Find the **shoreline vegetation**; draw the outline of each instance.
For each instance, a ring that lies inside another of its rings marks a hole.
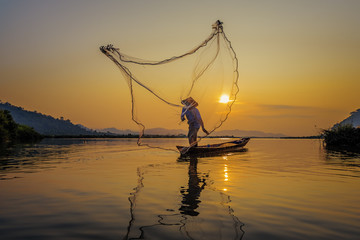
[[[131,133],[125,134],[119,134],[108,132],[99,132],[91,130],[81,126],[72,124],[69,120],[55,119],[50,116],[46,116],[36,112],[30,112],[18,107],[14,106],[9,103],[3,103],[0,101],[1,106],[6,109],[0,109],[0,142],[1,148],[20,143],[34,143],[46,138],[54,139],[65,138],[80,139],[89,138],[93,139],[116,138],[139,138],[138,134]],[[355,152],[360,152],[360,127],[355,127],[351,124],[337,124],[333,127],[327,130],[323,130],[318,136],[272,136],[266,137],[244,136],[225,135],[217,136],[209,136],[206,138],[239,138],[244,137],[270,139],[323,139],[325,147],[330,150],[348,151]],[[179,134],[145,134],[142,138],[188,138],[184,133]],[[20,121],[28,118],[32,120],[28,123],[34,123],[40,129],[45,125],[49,130],[40,133],[25,123]],[[19,120],[21,124],[17,123],[17,119],[12,116],[13,111]],[[351,114],[353,118],[360,110],[359,109]],[[62,128],[68,131],[64,134],[60,129]]]
[[[132,134],[118,135],[112,134],[110,135],[104,134],[102,135],[56,135],[52,136],[46,135],[42,137],[47,138],[137,138],[140,136],[138,135]],[[289,137],[248,137],[250,138],[271,139],[320,139],[323,137],[319,135],[320,136],[309,136]],[[187,136],[182,134],[180,135],[145,135],[141,137],[143,138],[187,138]],[[246,136],[244,136],[209,136],[206,138],[242,138]]]
[[[6,110],[0,110],[0,144],[9,144],[20,143],[35,142],[40,140],[44,137],[32,128],[28,126],[16,123],[13,119],[10,113],[10,111]]]
[[[328,130],[323,130],[323,132],[324,142],[327,149],[334,150],[347,151],[356,152],[360,152],[360,127],[356,127],[356,129],[353,125],[349,124],[346,124],[342,125],[338,125]]]
[[[35,142],[45,138],[137,138],[140,136],[137,134],[124,134],[104,133],[94,132],[94,134],[65,134],[63,135],[59,134],[55,135],[41,134],[34,130],[34,128],[24,125],[16,123],[13,118],[10,111],[0,109],[0,143],[18,143]],[[265,138],[288,139],[318,139],[322,136],[313,136],[291,137],[260,137],[244,136],[224,135],[222,136],[209,136],[206,138],[239,138],[243,137],[258,138]],[[188,138],[185,134],[170,135],[164,134],[165,135],[155,134],[145,134],[142,138]]]
[[[94,139],[99,138],[137,138],[140,136],[137,134],[125,134],[103,133],[96,132],[88,134],[59,134],[53,135],[45,134],[41,134],[34,130],[35,129],[26,125],[16,123],[13,118],[9,110],[0,110],[0,144],[10,144],[36,142],[45,138],[51,138],[55,139],[64,138],[90,138]],[[318,139],[322,136],[310,136],[288,137],[263,137],[243,136],[225,135],[220,136],[209,136],[206,138],[239,138],[243,137],[258,138],[263,138],[288,139]],[[175,135],[167,134],[162,135],[158,134],[145,134],[142,138],[187,138],[186,134],[179,134]]]

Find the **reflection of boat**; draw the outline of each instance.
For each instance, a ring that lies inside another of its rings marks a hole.
[[[230,152],[242,150],[245,145],[249,142],[250,138],[240,138],[240,139],[233,141],[216,144],[211,144],[200,146],[189,147],[181,146],[177,146],[177,148],[182,156],[190,155],[194,155],[213,154]]]

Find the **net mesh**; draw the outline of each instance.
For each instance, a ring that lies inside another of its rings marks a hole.
[[[191,50],[179,55],[157,61],[140,59],[127,55],[112,45],[100,46],[101,52],[114,62],[121,72],[129,87],[131,99],[131,114],[132,120],[139,128],[139,136],[137,144],[141,146],[158,147],[153,144],[146,143],[145,136],[147,129],[156,128],[178,129],[179,125],[185,129],[187,125],[180,121],[182,107],[181,101],[190,97],[196,101],[208,134],[199,137],[198,141],[220,128],[227,119],[236,100],[239,91],[238,82],[239,75],[238,70],[238,60],[235,52],[223,29],[223,24],[219,20],[212,25],[212,32],[205,40]]]

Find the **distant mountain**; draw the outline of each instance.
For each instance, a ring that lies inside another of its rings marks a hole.
[[[152,129],[147,129],[145,130],[145,134],[152,135],[176,135],[174,136],[181,135],[186,135],[187,133],[187,131],[186,130],[178,129],[174,129],[156,128],[150,128]]]
[[[89,129],[81,125],[75,125],[69,120],[64,120],[63,118],[55,119],[54,117],[42,114],[35,111],[27,111],[20,107],[15,106],[9,103],[4,103],[0,101],[0,109],[10,111],[13,118],[16,123],[29,126],[35,129],[39,133],[45,135],[99,135],[96,131]]]
[[[267,133],[259,131],[249,131],[241,130],[235,129],[237,130],[226,130],[216,131],[210,136],[224,136],[245,137],[286,137],[286,135],[278,133]],[[187,135],[187,130],[179,129],[173,129],[157,128],[153,128],[151,129],[147,129],[145,130],[145,134],[150,135],[173,135],[177,136],[182,135]],[[114,128],[107,128],[105,129],[99,129],[98,131],[106,133],[110,133],[122,135],[133,134],[138,134],[139,133],[131,130],[121,130]],[[201,129],[198,135],[202,135]]]
[[[221,130],[212,134],[214,136],[225,136],[244,137],[287,137],[286,135],[279,133],[268,133],[260,131],[251,131],[235,129],[236,130]]]
[[[156,128],[152,128],[150,129],[146,129],[145,132],[146,135],[177,135],[186,134],[188,133],[184,130],[178,129],[174,129]],[[138,135],[139,133],[138,131],[128,130],[130,129],[122,130],[113,127],[111,128],[97,129],[98,132],[115,134],[120,135],[127,135],[129,134],[134,135]]]
[[[97,131],[103,133],[107,133],[121,135],[126,135],[130,134],[133,135],[137,135],[138,133],[138,132],[131,130],[128,129],[124,130],[120,130],[112,127],[112,128],[97,129]]]
[[[335,124],[334,127],[336,127],[340,125],[350,124],[354,126],[355,127],[356,127],[360,126],[360,109],[358,109],[355,111],[350,113],[350,116],[339,123]]]

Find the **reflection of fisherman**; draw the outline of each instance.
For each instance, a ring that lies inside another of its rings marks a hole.
[[[182,110],[181,116],[181,120],[184,121],[186,116],[189,126],[188,136],[189,142],[190,145],[194,144],[194,146],[198,146],[195,144],[197,140],[197,134],[200,127],[201,126],[204,133],[209,134],[205,128],[199,111],[196,107],[198,106],[198,103],[190,97],[186,99],[181,101],[181,102],[184,106]]]
[[[200,179],[197,170],[197,161],[198,161],[195,157],[194,159],[190,159],[190,162],[188,174],[189,174],[188,189],[183,188],[182,186],[181,192],[183,196],[182,203],[181,207],[179,209],[182,214],[193,216],[198,216],[199,212],[195,210],[198,208],[201,201],[199,199],[201,191],[203,190],[206,184],[205,180],[209,176],[205,175],[203,179]]]

